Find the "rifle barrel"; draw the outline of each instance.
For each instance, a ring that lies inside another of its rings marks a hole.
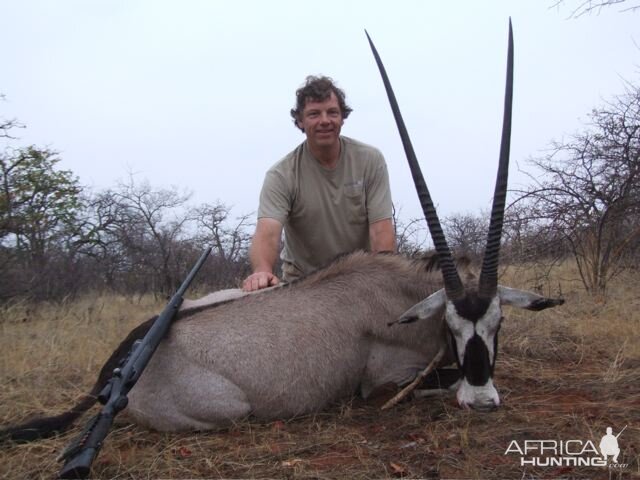
[[[59,474],[59,478],[68,479],[76,479],[87,478],[91,471],[91,465],[98,453],[107,435],[115,417],[128,403],[127,395],[138,379],[169,328],[182,303],[184,294],[211,251],[209,246],[200,257],[184,281],[148,331],[140,343],[133,346],[129,357],[121,369],[116,369],[110,380],[111,384],[108,393],[108,398],[100,398],[101,402],[105,403],[100,412],[90,420],[78,439],[62,453],[61,457],[65,463]]]
[[[623,427],[623,429],[616,435],[616,439],[618,438],[627,427],[629,425],[625,425],[625,427]]]

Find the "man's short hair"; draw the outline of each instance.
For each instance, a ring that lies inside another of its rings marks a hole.
[[[353,110],[346,104],[344,91],[336,86],[332,79],[326,76],[307,76],[305,84],[296,91],[296,103],[295,108],[291,109],[290,113],[294,123],[300,130],[304,131],[297,123],[300,119],[306,103],[309,99],[313,101],[320,102],[324,101],[329,98],[333,91],[338,101],[343,119],[346,119]]]

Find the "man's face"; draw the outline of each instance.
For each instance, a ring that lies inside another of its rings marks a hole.
[[[342,113],[337,99],[333,91],[328,99],[319,102],[308,98],[300,118],[297,123],[299,127],[303,129],[307,137],[307,139],[312,149],[322,149],[329,148],[335,145],[338,139],[343,123]]]

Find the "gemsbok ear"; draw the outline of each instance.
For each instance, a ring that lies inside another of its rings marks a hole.
[[[498,288],[498,293],[501,305],[507,305],[529,310],[538,311],[564,304],[565,300],[561,298],[557,299],[543,297],[532,292],[511,288],[499,285]]]
[[[417,320],[427,320],[433,318],[440,318],[444,312],[446,304],[446,294],[444,289],[440,289],[432,294],[428,297],[412,307],[408,310],[396,321],[387,324],[390,326],[396,323],[411,323]]]

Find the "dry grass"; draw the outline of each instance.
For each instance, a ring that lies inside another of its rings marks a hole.
[[[572,269],[566,266],[552,274],[552,281],[542,286],[546,293],[554,293],[559,283],[567,301],[565,306],[537,313],[509,310],[501,334],[501,348],[495,378],[504,406],[492,414],[461,411],[450,397],[413,399],[382,413],[376,404],[353,400],[316,415],[265,424],[243,422],[226,431],[214,433],[168,434],[146,431],[119,418],[92,470],[99,478],[400,478],[640,478],[640,364],[638,276],[617,279],[607,303],[594,301],[583,293]],[[0,312],[0,425],[19,423],[32,415],[60,413],[93,384],[98,369],[114,347],[132,327],[163,307],[149,299],[130,299],[102,296],[62,305],[17,305]],[[621,461],[629,465],[626,470],[607,471],[603,468],[523,468],[515,456],[503,455],[511,440],[542,439],[589,439],[597,445],[607,426],[617,429],[629,426],[620,438]],[[54,458],[78,432],[78,427],[62,437],[21,445],[0,446],[0,476],[7,478],[54,478],[60,467]],[[531,288],[520,269],[509,269],[505,274],[511,285]]]

